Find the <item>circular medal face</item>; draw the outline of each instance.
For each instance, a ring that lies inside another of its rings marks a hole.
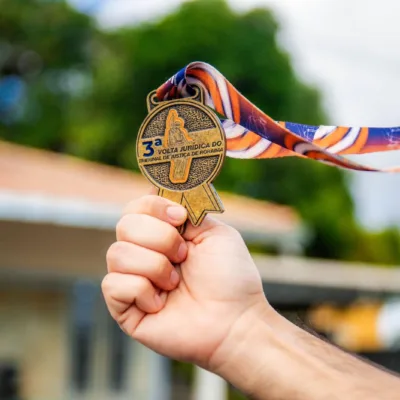
[[[200,102],[186,99],[165,102],[153,109],[144,121],[139,131],[137,142],[137,157],[139,166],[142,172],[155,186],[172,191],[188,191],[206,183],[211,183],[221,169],[225,155],[226,147],[225,134],[218,118],[215,114]]]

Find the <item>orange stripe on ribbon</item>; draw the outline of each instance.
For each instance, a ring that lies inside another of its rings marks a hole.
[[[279,152],[283,149],[282,147],[274,143],[271,143],[270,146],[259,155],[255,158],[272,158],[276,157]]]
[[[240,109],[239,96],[236,90],[233,86],[233,85],[226,81],[227,86],[230,99],[233,117],[233,121],[238,124],[240,124],[240,117],[241,117],[240,113]]]
[[[295,146],[296,145],[300,143],[307,143],[306,140],[301,139],[291,132],[286,130],[284,134],[284,141],[286,148],[293,151],[293,150]],[[288,131],[289,133],[289,134],[287,133]]]
[[[326,148],[336,144],[337,143],[347,134],[350,128],[346,127],[337,127],[337,128],[325,137],[313,141],[314,144],[323,148]]]
[[[262,138],[258,135],[253,132],[250,131],[246,133],[246,134],[236,138],[227,139],[227,150],[232,151],[239,151],[246,150],[252,147],[258,143]]]
[[[353,144],[339,153],[340,154],[360,154],[368,139],[369,129],[364,127],[360,131],[357,138]]]
[[[219,113],[223,115],[224,113],[223,105],[221,96],[218,88],[216,83],[212,77],[205,71],[195,68],[190,70],[190,73],[197,78],[202,81],[207,88],[215,106],[215,110]]]

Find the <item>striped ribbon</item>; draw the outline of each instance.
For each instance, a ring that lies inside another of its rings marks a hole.
[[[232,158],[251,159],[273,158],[289,156],[305,157],[329,164],[353,170],[365,171],[400,172],[400,167],[379,169],[359,164],[347,159],[342,155],[360,154],[396,150],[400,149],[400,127],[386,128],[353,127],[333,126],[312,126],[295,123],[283,122],[277,122],[263,112],[237,91],[231,83],[218,71],[210,65],[202,62],[194,62],[184,68],[171,78],[157,90],[157,98],[161,101],[193,96],[195,92],[193,85],[200,86],[204,91],[206,105],[215,110],[220,116],[227,140],[227,155]]]

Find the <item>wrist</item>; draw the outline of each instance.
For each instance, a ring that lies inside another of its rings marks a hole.
[[[281,329],[282,321],[282,317],[269,305],[267,301],[262,301],[246,311],[232,326],[228,335],[211,358],[209,368],[212,372],[219,375],[247,395],[251,395],[258,381],[264,377],[269,375],[268,368],[271,368],[269,353],[272,347],[271,344],[274,340],[277,330]],[[269,382],[264,382],[267,386]]]
[[[283,317],[265,302],[265,304],[254,307],[237,320],[230,333],[213,357],[212,371],[219,375],[252,399],[272,400],[286,398],[299,400],[320,399],[325,398],[326,385],[331,384],[336,388],[342,381],[343,376],[313,354],[314,342],[308,346],[304,346],[304,340],[320,341],[306,333]],[[313,386],[311,390],[308,386],[304,388],[305,381],[314,381],[319,383]],[[300,393],[299,388],[304,389]]]
[[[358,360],[302,330],[281,316],[265,302],[250,309],[240,317],[232,327],[229,334],[210,360],[210,370],[225,379],[252,399],[273,400],[281,399],[304,400],[325,399],[326,397],[364,399],[374,398],[377,390],[387,389],[381,396],[386,399],[395,398],[393,394],[398,388],[398,380],[391,375],[378,370]]]

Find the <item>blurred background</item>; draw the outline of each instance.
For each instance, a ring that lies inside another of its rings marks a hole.
[[[242,93],[274,119],[316,125],[395,126],[399,124],[398,105],[400,58],[400,4],[387,0],[69,0],[0,0],[0,400],[111,399],[166,400],[219,400],[244,398],[224,381],[197,368],[160,357],[125,337],[107,315],[98,285],[106,271],[105,252],[114,239],[114,228],[124,203],[147,192],[148,183],[137,173],[135,143],[137,131],[147,112],[145,104],[146,95],[191,61],[206,61],[222,72]],[[347,350],[357,352],[388,368],[400,372],[400,175],[348,172],[303,159],[291,158],[271,160],[227,160],[215,184],[228,211],[221,217],[241,231],[254,256],[271,303],[294,322],[302,323]],[[400,151],[353,158],[375,166],[400,165]]]

